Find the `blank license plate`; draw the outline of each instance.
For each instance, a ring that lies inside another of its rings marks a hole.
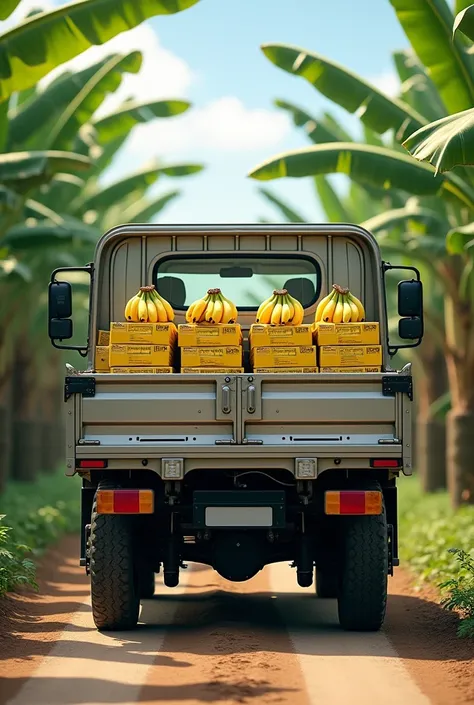
[[[205,524],[209,527],[271,527],[273,523],[273,511],[272,507],[206,507],[205,514]]]

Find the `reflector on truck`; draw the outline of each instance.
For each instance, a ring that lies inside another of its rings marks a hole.
[[[154,510],[154,494],[153,490],[145,489],[125,489],[103,490],[98,489],[96,496],[97,514],[152,514]]]
[[[382,492],[378,491],[345,491],[326,491],[325,496],[325,513],[329,515],[378,515],[382,514],[383,508]]]

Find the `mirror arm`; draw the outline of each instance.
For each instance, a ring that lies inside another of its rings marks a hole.
[[[89,274],[91,280],[91,284],[89,298],[89,304],[91,302],[93,275],[94,267],[92,262],[82,267],[63,267],[53,270],[51,276],[50,283],[56,283],[56,274],[63,272],[67,272],[80,271]],[[86,346],[81,346],[59,345],[57,344],[55,339],[50,339],[51,344],[57,349],[64,350],[70,350],[77,351],[81,357],[87,357],[89,349],[90,338],[88,337]]]
[[[388,262],[382,262],[382,271],[384,275],[388,271],[395,270],[412,271],[416,276],[417,281],[421,282],[421,278],[419,270],[415,267],[411,266],[396,265],[392,265]],[[391,346],[389,340],[389,332],[387,326],[387,345],[389,356],[392,357],[398,352],[398,350],[411,348],[418,347],[422,341],[422,337],[417,340],[417,342],[409,344],[403,344],[395,346]]]

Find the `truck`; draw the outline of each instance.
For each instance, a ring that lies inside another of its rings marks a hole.
[[[140,601],[154,596],[156,573],[161,573],[165,587],[174,588],[188,562],[206,564],[228,581],[247,581],[269,564],[288,561],[296,571],[297,584],[308,589],[315,583],[315,597],[337,599],[339,622],[344,630],[377,631],[384,622],[388,578],[398,564],[397,478],[412,473],[412,433],[413,382],[409,363],[394,369],[390,363],[398,349],[418,346],[423,336],[422,284],[417,268],[384,263],[374,235],[354,224],[196,225],[122,225],[107,232],[97,244],[93,263],[71,270],[90,277],[88,341],[72,346],[74,312],[69,267],[54,270],[49,286],[49,336],[54,347],[78,351],[88,362],[83,372],[69,365],[64,385],[66,441],[66,475],[81,477],[81,564],[90,576],[92,615],[98,630],[133,630],[139,618]],[[243,333],[244,371],[158,374],[97,371],[94,354],[101,330],[122,319],[125,303],[145,282],[152,283],[174,308],[177,323],[184,323],[186,308],[210,286],[220,286],[236,304]],[[367,320],[379,322],[383,364],[377,371],[305,373],[251,370],[247,334],[259,304],[272,288],[285,288],[303,304],[305,322],[314,322],[316,306],[335,281],[346,285],[366,304]],[[396,343],[390,339],[388,308],[398,306]],[[393,287],[388,273],[404,269],[407,277]]]

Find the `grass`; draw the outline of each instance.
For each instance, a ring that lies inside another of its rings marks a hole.
[[[78,532],[80,524],[80,492],[78,479],[67,478],[62,471],[54,474],[40,476],[36,482],[31,484],[27,483],[11,482],[1,498],[0,533],[0,595],[15,588],[20,584],[29,584],[34,585],[35,567],[34,559],[49,545],[66,532]]]
[[[416,478],[402,479],[399,485],[399,526],[400,556],[403,562],[408,564],[419,577],[420,581],[428,581],[440,587],[444,596],[443,603],[447,609],[458,611],[462,619],[459,628],[459,635],[474,637],[474,506],[467,506],[455,511],[451,508],[447,492],[424,495]]]

